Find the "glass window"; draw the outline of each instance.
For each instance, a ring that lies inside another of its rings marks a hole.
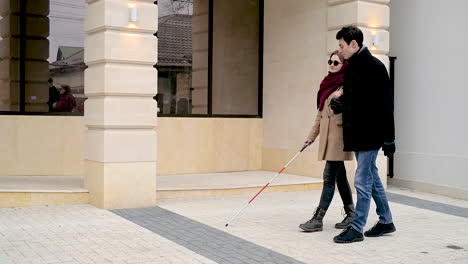
[[[86,4],[86,0],[51,0],[49,19],[50,23],[49,48],[49,55],[48,59],[49,67],[49,76],[53,83],[48,83],[49,93],[47,103],[49,112],[76,112],[83,113],[84,109],[84,71],[87,67],[84,63],[84,41],[85,37],[84,26],[84,15]],[[60,91],[59,98],[54,107],[54,103],[57,99],[56,95],[56,90]],[[67,92],[69,96],[64,96]]]
[[[245,0],[241,1],[221,0],[214,0],[213,17],[213,78],[212,82],[213,114],[226,115],[258,115],[258,103],[259,51],[259,0]]]
[[[26,113],[68,112],[83,113],[84,89],[84,71],[86,67],[84,63],[84,13],[86,5],[86,0],[43,0],[35,1],[33,6],[25,0],[16,1],[1,1],[2,5],[0,15],[0,111],[10,111]]]
[[[208,116],[244,115],[253,116],[260,116],[259,98],[260,94],[259,67],[259,54],[261,27],[260,15],[262,0],[243,0],[239,1],[223,0],[158,0],[159,13],[158,42],[158,92],[156,96],[160,116],[193,116],[197,115]]]
[[[208,90],[208,14],[209,0],[182,1],[166,0],[160,0],[158,3],[159,17],[158,30],[158,61],[157,65],[158,73],[158,92],[156,99],[158,102],[159,114],[168,115],[179,115],[208,114],[208,108],[207,100]]]
[[[20,56],[20,25],[19,6],[7,5],[5,0],[0,3],[0,111],[4,112],[15,111],[19,111],[19,98],[20,64],[19,60]]]

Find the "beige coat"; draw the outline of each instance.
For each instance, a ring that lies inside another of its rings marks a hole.
[[[319,150],[318,155],[318,160],[338,161],[345,160],[352,160],[353,158],[352,152],[343,152],[344,145],[343,140],[342,114],[335,115],[330,106],[331,100],[334,98],[331,94],[326,101],[323,110],[318,112],[313,126],[309,134],[308,139],[315,141],[318,135],[320,134]]]

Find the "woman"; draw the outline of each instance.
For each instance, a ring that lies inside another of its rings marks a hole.
[[[335,182],[336,182],[343,204],[346,215],[342,222],[336,224],[335,227],[339,229],[345,229],[354,217],[355,213],[351,190],[347,178],[344,160],[352,160],[352,152],[343,152],[343,139],[342,118],[341,114],[335,115],[330,107],[330,103],[333,98],[338,97],[342,94],[343,76],[343,71],[347,64],[341,54],[337,50],[331,54],[328,61],[329,67],[329,73],[320,84],[320,88],[317,97],[317,104],[318,112],[313,126],[305,142],[306,146],[312,144],[320,133],[318,160],[326,160],[326,163],[323,175],[324,182],[320,202],[312,218],[305,223],[298,225],[301,229],[307,232],[321,231],[323,226],[322,221],[331,202],[335,191]]]
[[[60,89],[60,97],[59,101],[53,104],[53,107],[59,112],[71,112],[76,106],[76,102],[74,96],[72,95],[70,86],[66,85],[62,85]]]

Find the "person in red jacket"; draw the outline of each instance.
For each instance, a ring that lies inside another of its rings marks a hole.
[[[73,95],[72,95],[70,86],[66,85],[62,85],[60,89],[60,97],[59,101],[53,104],[53,107],[59,112],[72,112],[72,111],[76,106],[76,101]]]

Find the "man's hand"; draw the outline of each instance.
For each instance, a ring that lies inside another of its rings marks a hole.
[[[392,156],[395,152],[396,151],[396,147],[394,142],[385,142],[383,146],[382,147],[383,152],[384,150],[384,155],[388,157]]]
[[[310,139],[306,139],[305,143],[304,141],[304,146],[308,146],[311,145],[314,141]]]
[[[335,91],[333,94],[332,92],[332,97],[334,98],[338,98],[342,96],[343,95],[343,91],[342,90],[338,90],[339,91]]]
[[[334,98],[331,100],[331,104],[330,104],[332,109],[334,113],[335,114],[339,114],[343,113],[343,107],[342,98],[340,97],[338,98]]]

